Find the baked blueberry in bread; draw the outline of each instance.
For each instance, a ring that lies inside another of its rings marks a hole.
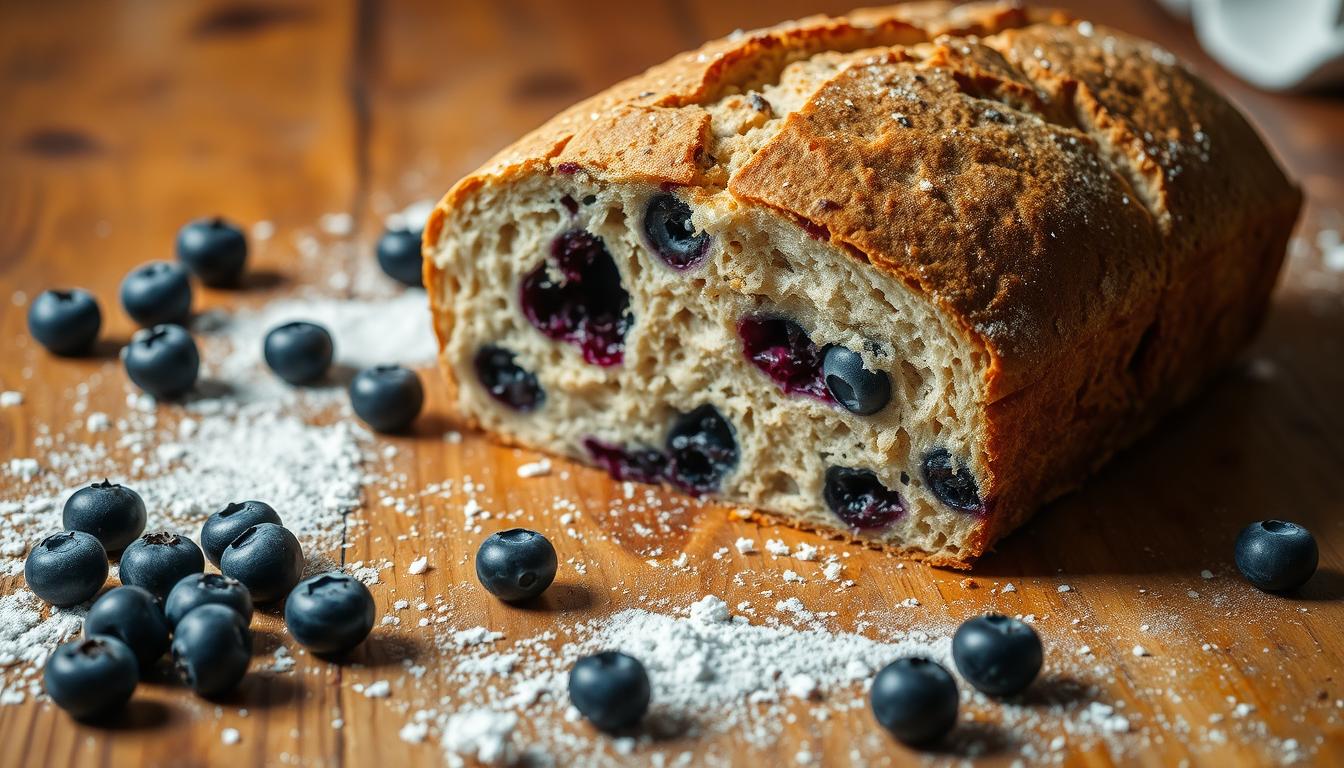
[[[995,4],[959,6],[936,3],[860,11],[843,18],[813,17],[712,42],[580,103],[514,144],[452,188],[431,217],[425,235],[425,275],[447,374],[461,415],[501,438],[601,466],[618,479],[659,483],[944,564],[964,567],[1045,502],[1072,488],[1230,361],[1260,323],[1301,200],[1239,113],[1163,49],[1056,13]]]

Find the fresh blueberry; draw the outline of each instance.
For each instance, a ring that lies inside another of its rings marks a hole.
[[[1036,632],[1022,621],[997,614],[990,614],[968,620],[959,627],[954,636],[952,646],[953,659],[959,672],[976,689],[993,696],[1010,696],[1025,690],[1036,677],[1041,669],[1043,658],[1042,644]]]
[[[834,401],[826,386],[823,375],[824,350],[813,342],[801,326],[789,319],[773,316],[750,316],[738,321],[738,332],[745,356],[760,370],[776,383],[784,393],[806,395],[828,403]]]
[[[179,325],[163,324],[136,332],[121,354],[124,367],[131,380],[144,391],[158,399],[172,399],[188,392],[195,384],[199,370],[200,361],[196,343],[186,329]]]
[[[140,266],[128,273],[120,286],[120,298],[124,309],[131,318],[143,328],[161,324],[186,324],[190,316],[193,294],[187,271],[178,265],[156,260]]]
[[[376,249],[378,262],[383,271],[390,277],[408,286],[415,287],[423,287],[422,232],[400,228],[387,228],[378,240]]]
[[[402,431],[410,425],[419,414],[424,403],[424,391],[418,376],[415,372],[398,365],[381,365],[361,370],[350,383],[349,390],[352,407],[357,415],[370,426],[380,432],[389,433]]]
[[[226,575],[242,583],[248,590],[256,604],[267,604],[283,599],[300,580],[305,562],[300,543],[291,531],[275,523],[261,523],[248,528],[228,545],[221,556],[220,569]]]
[[[983,507],[976,481],[969,468],[965,463],[955,464],[949,452],[944,449],[937,449],[926,456],[923,461],[923,474],[933,493],[941,502],[956,510],[970,512],[982,511]]]
[[[97,302],[91,294],[81,289],[43,291],[30,305],[27,317],[29,332],[41,345],[54,354],[65,356],[79,355],[88,352],[96,341],[101,325],[101,312]]]
[[[1274,592],[1292,590],[1306,583],[1316,571],[1319,558],[1318,547],[1313,535],[1305,528],[1295,523],[1278,520],[1267,520],[1249,524],[1240,532],[1235,545],[1235,562],[1242,575],[1259,589]]]
[[[716,492],[725,476],[737,465],[738,449],[732,427],[713,405],[705,404],[675,419],[669,431],[666,442],[666,452],[669,457],[668,478],[678,488],[693,495]]]
[[[205,604],[197,607],[181,618],[175,627],[171,650],[175,669],[184,682],[198,694],[204,696],[220,695],[234,689],[245,675],[250,662],[252,646],[251,634],[242,617],[232,608],[218,604]]]
[[[261,501],[249,500],[227,504],[207,518],[201,530],[201,545],[205,555],[213,565],[219,566],[223,552],[237,537],[252,526],[264,523],[282,524],[281,518],[271,506]]]
[[[161,531],[145,534],[130,544],[121,555],[119,573],[122,583],[143,587],[160,600],[164,599],[180,580],[204,571],[204,557],[199,547],[189,539],[171,532]]]
[[[115,714],[129,701],[138,683],[139,670],[135,656],[131,649],[115,638],[94,636],[81,639],[57,647],[48,659],[43,672],[44,689],[54,702],[73,717],[82,720],[94,719]]]
[[[906,510],[898,493],[888,488],[880,482],[875,473],[869,470],[832,466],[826,470],[823,496],[829,508],[842,520],[854,529],[874,529],[889,526]]]
[[[178,259],[208,287],[227,287],[237,285],[243,272],[248,253],[247,242],[242,230],[235,225],[219,217],[194,220],[182,227],[177,234],[176,249]]]
[[[495,345],[485,345],[474,356],[474,365],[478,378],[491,397],[519,412],[530,412],[541,406],[545,399],[545,394],[535,375],[518,365],[513,352]]]
[[[253,606],[250,594],[241,582],[220,574],[210,573],[199,573],[185,577],[172,588],[165,602],[163,611],[169,626],[176,626],[187,613],[202,605],[211,604],[223,605],[235,611],[242,617],[245,624],[250,623],[253,613]]]
[[[524,601],[537,597],[553,583],[557,569],[557,554],[551,542],[538,532],[516,528],[494,533],[483,542],[477,551],[475,563],[478,580],[492,594],[502,600],[510,602]]]
[[[616,731],[635,725],[647,711],[651,696],[650,680],[643,664],[635,658],[620,652],[608,651],[578,659],[571,671],[568,682],[569,699],[578,711],[598,728],[605,731]]]
[[[642,448],[628,449],[593,438],[589,437],[583,440],[584,447],[594,463],[618,481],[630,481],[650,483],[660,483],[668,478],[668,459],[662,452],[651,448]]]
[[[269,331],[264,340],[264,357],[269,367],[282,379],[291,384],[308,384],[323,377],[331,365],[334,353],[334,345],[330,333],[321,325],[304,321],[295,321],[280,325]]]
[[[70,496],[63,507],[63,527],[67,530],[83,531],[96,537],[107,552],[114,553],[122,550],[143,533],[146,523],[146,508],[142,499],[134,490],[118,484],[114,484],[106,480],[80,489]]]
[[[691,208],[673,194],[657,194],[649,201],[644,218],[644,231],[655,251],[663,261],[676,270],[689,270],[701,264],[708,253],[710,238],[706,233],[696,233],[691,220]]]
[[[170,629],[156,597],[145,589],[134,586],[119,586],[105,593],[94,602],[86,617],[83,630],[86,637],[99,636],[113,637],[125,643],[135,655],[141,672],[147,672],[168,649],[170,640]]]
[[[870,692],[870,704],[877,722],[901,741],[914,746],[927,744],[937,740],[950,731],[955,725],[959,700],[955,681],[945,668],[933,661],[918,657],[897,660],[883,668],[874,678]]]
[[[46,602],[57,607],[67,607],[81,603],[93,597],[103,585],[108,575],[109,567],[106,551],[96,537],[81,531],[66,531],[46,537],[31,549],[25,562],[24,573],[26,582],[33,593]]]
[[[375,623],[375,605],[373,597],[365,585],[348,574],[333,572],[318,575],[300,582],[290,594],[285,606],[284,617],[287,628],[295,640],[316,654],[331,656],[341,655],[353,649],[367,637]]]
[[[575,229],[561,234],[552,243],[550,257],[525,276],[521,282],[520,299],[523,311],[530,323],[546,337],[578,346],[585,362],[604,367],[619,365],[623,359],[626,333],[634,321],[629,309],[629,295],[622,285],[620,272],[601,239],[585,230]]]
[[[890,400],[890,379],[884,371],[870,371],[864,365],[861,355],[845,347],[833,346],[827,349],[823,363],[823,374],[827,389],[833,398],[849,411],[863,415],[871,415],[883,409]]]

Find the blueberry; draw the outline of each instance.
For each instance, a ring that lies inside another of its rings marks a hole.
[[[171,650],[175,669],[184,682],[198,694],[204,696],[213,696],[225,693],[235,688],[245,675],[250,662],[252,646],[251,634],[242,617],[232,608],[218,604],[205,604],[197,607],[182,617],[176,625]]]
[[[1242,575],[1259,589],[1274,592],[1292,590],[1306,583],[1316,571],[1319,557],[1318,546],[1312,534],[1305,528],[1295,523],[1277,520],[1265,520],[1248,525],[1240,532],[1235,545],[1235,562]]]
[[[262,523],[271,523],[282,525],[281,518],[271,506],[261,501],[250,500],[227,504],[207,518],[201,530],[201,545],[205,555],[213,565],[219,566],[223,552],[237,537],[249,528]]]
[[[696,495],[717,491],[723,479],[738,463],[738,449],[732,427],[713,405],[705,404],[675,419],[669,431],[666,442],[666,452],[669,457],[668,478],[675,486],[688,493]]]
[[[854,529],[872,529],[886,527],[899,518],[906,508],[898,493],[884,486],[871,470],[832,466],[826,470],[823,496],[829,508],[842,520]]]
[[[121,555],[119,573],[122,583],[143,587],[162,601],[182,578],[204,571],[204,557],[198,546],[188,538],[170,532],[161,531],[145,534],[130,544]]]
[[[502,600],[512,602],[528,600],[536,597],[546,590],[554,580],[557,569],[557,554],[551,542],[538,532],[516,528],[491,534],[479,547],[475,560],[476,573],[479,581],[492,594]]]
[[[120,298],[124,309],[137,324],[146,327],[162,324],[186,324],[190,316],[193,295],[187,272],[181,266],[161,261],[155,261],[137,267],[124,278],[120,288]]]
[[[331,365],[334,353],[333,341],[329,332],[321,325],[304,321],[294,321],[277,326],[268,332],[263,344],[264,357],[269,367],[282,379],[291,384],[308,384],[323,377]]]
[[[415,287],[423,287],[422,232],[400,228],[387,228],[378,240],[376,248],[378,262],[383,271],[390,277],[408,286]]]
[[[603,367],[619,365],[623,359],[626,333],[633,323],[629,308],[629,295],[622,285],[620,272],[601,239],[585,230],[575,228],[560,235],[552,242],[550,258],[523,277],[520,287],[520,300],[524,314],[531,324],[546,337],[576,345],[586,362]]]
[[[187,613],[202,605],[211,604],[223,605],[237,612],[246,624],[250,623],[253,613],[253,606],[250,594],[241,582],[220,574],[210,573],[199,573],[185,577],[172,588],[164,604],[163,611],[169,626],[176,626]]]
[[[750,316],[739,321],[737,330],[747,359],[777,384],[785,394],[801,394],[827,402],[834,401],[823,378],[824,350],[813,342],[807,333],[799,324],[786,318],[771,316]]]
[[[158,399],[172,399],[190,391],[196,382],[200,363],[197,347],[189,332],[179,325],[163,324],[136,332],[121,354],[124,367],[131,380],[144,391]]]
[[[249,591],[255,603],[264,604],[283,599],[300,580],[305,562],[300,543],[291,531],[275,523],[260,523],[245,530],[226,547],[221,558],[220,569],[226,575],[241,582]]]
[[[655,251],[663,261],[676,270],[689,270],[703,262],[708,253],[710,235],[703,233],[696,233],[692,224],[690,207],[672,194],[659,194],[651,198],[646,209],[644,219],[644,231]]]
[[[101,325],[101,312],[96,300],[90,293],[81,289],[43,291],[30,305],[27,317],[30,334],[45,348],[54,354],[68,356],[83,354],[90,350],[97,338]]]
[[[219,217],[194,220],[179,230],[176,241],[177,258],[208,287],[227,287],[237,285],[243,272],[248,253],[246,238],[239,227]]]
[[[545,394],[535,375],[517,364],[513,352],[495,345],[485,345],[474,356],[474,365],[478,378],[491,397],[519,412],[530,412],[541,406],[545,399]]]
[[[959,627],[954,636],[952,646],[953,659],[959,672],[976,689],[993,696],[1010,696],[1025,690],[1036,677],[1041,669],[1043,657],[1042,644],[1036,632],[1022,621],[997,614],[990,614],[968,620]]]
[[[578,711],[598,728],[605,731],[616,731],[635,725],[647,711],[651,696],[650,681],[643,664],[631,656],[616,651],[607,651],[579,659],[571,670],[568,682],[569,699]]]
[[[331,656],[343,654],[353,649],[367,637],[375,623],[375,605],[373,597],[365,585],[348,574],[333,572],[315,576],[300,582],[294,589],[286,602],[284,614],[286,626],[295,640],[316,654]]]
[[[849,411],[863,415],[871,415],[883,409],[890,400],[890,379],[884,371],[870,371],[864,365],[861,355],[845,347],[833,346],[827,349],[823,363],[823,373],[826,387],[833,398]]]
[[[944,504],[959,511],[974,512],[984,510],[975,479],[967,465],[963,462],[955,465],[949,452],[944,449],[937,449],[926,456],[923,461],[923,471],[924,477],[934,495]]]
[[[877,722],[901,741],[914,746],[927,744],[937,740],[950,731],[955,724],[959,700],[955,682],[947,670],[935,662],[924,658],[912,657],[897,660],[883,668],[874,678],[870,692],[870,704]]]
[[[424,403],[424,391],[418,376],[415,372],[397,365],[381,365],[362,370],[354,378],[348,388],[353,409],[360,418],[377,431],[387,433],[398,432],[408,427],[418,415]]]
[[[134,653],[141,673],[147,672],[168,649],[170,640],[170,629],[156,597],[145,589],[134,586],[119,586],[105,593],[94,602],[86,617],[83,630],[86,637],[99,636],[114,637],[127,645]]]
[[[619,481],[632,481],[650,483],[660,483],[668,478],[668,458],[660,451],[650,448],[637,448],[629,449],[588,437],[583,440],[584,447],[595,464],[606,471],[611,477]]]
[[[83,531],[96,537],[107,552],[114,553],[122,550],[143,533],[146,523],[146,507],[140,496],[134,490],[105,480],[80,489],[68,498],[63,509],[63,527],[67,530]]]
[[[115,638],[94,636],[81,639],[57,647],[47,660],[43,674],[44,689],[54,702],[74,718],[83,720],[100,718],[115,714],[129,701],[138,683],[139,670],[135,656],[131,649]]]
[[[109,567],[106,551],[96,537],[81,531],[67,531],[48,536],[31,549],[25,562],[24,571],[25,580],[32,592],[47,603],[59,607],[67,607],[81,603],[93,597],[103,585],[108,575]]]

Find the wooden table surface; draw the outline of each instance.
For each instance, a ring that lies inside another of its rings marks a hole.
[[[859,611],[891,615],[911,626],[947,627],[984,610],[1035,615],[1049,647],[1060,653],[1090,645],[1086,662],[1049,658],[1046,670],[1066,669],[1132,718],[1134,732],[1113,738],[1069,739],[1049,759],[1071,765],[1262,764],[1297,756],[1307,763],[1344,765],[1344,273],[1327,271],[1314,242],[1319,229],[1344,224],[1344,101],[1328,96],[1274,96],[1235,82],[1197,50],[1190,31],[1145,2],[1067,3],[1092,19],[1152,38],[1189,60],[1243,106],[1308,194],[1296,249],[1265,330],[1247,361],[1075,494],[1055,503],[978,565],[971,578],[853,549],[844,569],[857,585],[840,593],[820,579],[788,586],[778,576],[793,561],[754,556],[708,557],[741,536],[815,542],[809,535],[735,521],[713,506],[698,508],[660,544],[667,559],[684,550],[700,565],[687,571],[649,565],[646,551],[616,544],[598,513],[620,498],[620,487],[580,467],[528,481],[511,480],[530,454],[492,446],[473,434],[457,445],[444,442],[443,387],[428,371],[430,402],[415,435],[388,441],[401,449],[392,463],[412,488],[473,473],[501,507],[527,509],[561,552],[591,563],[583,574],[568,569],[541,611],[512,610],[471,589],[470,555],[485,533],[462,532],[460,509],[443,501],[408,515],[366,505],[338,557],[397,562],[374,589],[382,614],[391,600],[453,593],[460,617],[519,637],[640,604],[640,591],[687,602],[712,591],[729,601],[756,600],[763,581],[817,609],[837,610],[836,628],[852,630]],[[220,211],[241,222],[273,221],[278,235],[258,256],[262,280],[245,294],[204,291],[204,306],[259,301],[369,255],[384,213],[413,200],[436,196],[497,149],[567,104],[710,37],[814,11],[844,11],[847,3],[827,0],[604,2],[529,0],[192,2],[9,0],[0,11],[0,387],[25,392],[23,407],[0,410],[0,458],[31,455],[41,425],[66,420],[67,388],[104,369],[112,384],[92,396],[115,416],[125,397],[113,359],[52,360],[27,340],[20,297],[60,284],[80,284],[104,298],[107,338],[121,343],[133,329],[110,300],[124,272],[144,260],[168,257],[175,229],[190,218]],[[44,701],[0,707],[0,763],[8,765],[436,765],[446,758],[433,739],[415,745],[396,737],[413,708],[457,693],[435,679],[431,634],[408,623],[386,629],[348,665],[329,665],[303,656],[289,675],[253,675],[236,698],[215,709],[168,685],[144,685],[135,715],[112,729],[77,725]],[[751,747],[734,735],[670,741],[659,749],[748,765],[790,764],[804,747],[823,764],[882,763],[968,758],[965,749],[923,756],[879,737],[866,709],[816,723],[803,707],[770,748]],[[1231,562],[1233,538],[1243,523],[1273,516],[1301,521],[1319,537],[1322,570],[1299,595],[1261,595],[1239,579]],[[355,246],[317,265],[298,259],[288,236],[334,210],[353,214]],[[975,741],[989,765],[1020,759],[1019,741],[1052,739],[1029,725],[993,729],[994,707],[976,704],[969,715],[994,737]],[[353,687],[398,674],[404,655],[432,668],[418,684],[388,699],[365,698]],[[565,536],[550,503],[558,495],[578,504],[580,539]],[[421,553],[430,556],[429,574],[410,577],[403,566]],[[413,528],[443,531],[442,538],[397,538]],[[241,731],[239,745],[220,744],[225,726]],[[730,579],[739,569],[755,575],[744,589]],[[22,495],[8,479],[0,500]],[[919,610],[895,608],[913,596]],[[1255,707],[1238,718],[1234,702]],[[1130,653],[1141,642],[1152,656]]]

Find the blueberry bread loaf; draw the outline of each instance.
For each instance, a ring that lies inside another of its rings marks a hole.
[[[962,6],[934,3],[865,10],[841,18],[813,17],[712,42],[580,103],[514,144],[451,189],[425,228],[425,276],[454,405],[465,418],[505,440],[576,458],[623,480],[659,483],[947,565],[965,566],[1044,503],[1072,488],[1227,363],[1261,322],[1301,198],[1240,114],[1163,49],[1057,13],[996,4]]]

